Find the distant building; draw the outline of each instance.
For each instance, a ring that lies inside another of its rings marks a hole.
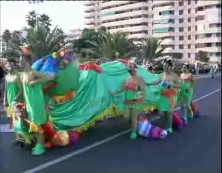
[[[154,37],[162,41],[162,46],[166,46],[165,53],[170,53],[175,54],[182,53],[182,58],[188,61],[194,61],[198,51],[206,51],[211,61],[221,61],[221,0],[156,0],[134,1],[95,1],[85,1],[85,24],[87,28],[96,30],[104,25],[110,32],[122,31],[129,33],[129,37],[137,41],[149,37]]]
[[[82,30],[80,29],[73,29],[75,30],[71,30],[67,33],[66,34],[67,37],[66,37],[65,41],[67,42],[71,42],[72,40],[76,40],[80,38],[81,36]],[[71,44],[69,43],[65,46],[69,46]]]

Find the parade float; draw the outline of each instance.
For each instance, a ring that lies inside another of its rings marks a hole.
[[[110,93],[118,89],[122,85],[128,74],[127,60],[118,60],[113,62],[109,62],[97,65],[92,62],[87,62],[83,64],[80,64],[76,61],[75,56],[72,51],[66,50],[61,50],[40,58],[32,64],[32,69],[48,75],[51,80],[43,85],[43,89],[46,102],[46,107],[48,114],[48,121],[43,127],[44,132],[49,146],[65,146],[78,143],[80,133],[87,130],[97,122],[102,120],[107,117],[119,117],[123,115],[124,111],[124,101],[125,93],[123,92],[115,96],[110,97]],[[19,132],[24,139],[26,143],[30,143],[33,137],[31,132],[35,129],[35,125],[30,122],[20,110],[25,109],[25,107],[18,104],[13,107],[7,109],[8,115],[11,115],[13,121],[20,119],[19,124],[23,130],[20,130],[18,124],[15,128],[15,133]],[[157,103],[160,96],[160,85],[145,88],[145,101],[140,109],[146,111],[153,111],[157,109]],[[141,66],[138,66],[138,75],[147,83],[157,80],[159,78],[159,74],[154,74],[149,72]],[[147,137],[155,138],[159,137],[162,138],[166,137],[166,131],[156,126],[151,127],[156,130],[155,134],[146,134]],[[139,131],[142,136],[141,128],[144,124],[150,126],[149,120],[139,120]],[[24,54],[28,54],[28,49],[23,50]],[[178,95],[174,95],[174,100],[177,101]],[[180,120],[177,120],[177,123],[181,124]],[[20,115],[18,117],[18,111]]]

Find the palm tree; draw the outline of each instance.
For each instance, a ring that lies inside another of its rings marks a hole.
[[[2,35],[2,38],[6,45],[6,49],[8,49],[9,45],[9,43],[12,37],[12,33],[8,30],[5,30]]]
[[[111,33],[107,31],[106,32],[100,33],[97,39],[98,40],[92,41],[88,40],[88,41],[91,45],[91,48],[87,49],[85,49],[82,51],[88,52],[100,58],[107,58],[111,60],[114,60],[118,58],[129,58],[133,56],[136,56],[138,52],[138,50],[136,46],[133,42],[133,40],[127,38],[127,34],[122,32]]]
[[[166,48],[167,47],[161,47],[161,41],[159,41],[155,38],[149,38],[145,40],[140,44],[141,57],[146,60],[150,60],[152,61],[157,58],[163,56],[163,53]]]
[[[74,52],[78,54],[78,56],[82,57],[83,58],[87,58],[89,56],[93,56],[89,53],[91,52],[84,51],[89,49],[91,48],[91,44],[87,41],[89,40],[94,42],[95,41],[98,39],[99,33],[100,33],[104,32],[99,30],[97,33],[95,30],[91,29],[84,29],[82,32],[81,37],[79,39],[75,40],[74,39],[72,43]]]
[[[29,26],[31,27],[35,27],[37,22],[37,13],[34,11],[30,11],[28,15],[26,17],[27,20],[26,20]]]
[[[56,27],[51,31],[47,31],[47,29],[41,25],[37,25],[36,28],[30,28],[26,31],[28,32],[28,36],[27,38],[30,51],[30,52],[32,59],[36,59],[42,56],[49,54],[62,48],[63,45],[61,44],[64,40],[65,39],[65,35],[63,34],[58,34],[57,29],[57,27]]]
[[[41,14],[43,15],[39,15],[41,16],[37,18],[39,19],[37,19],[39,23],[43,25],[45,28],[46,26],[46,28],[49,32],[50,28],[49,28],[51,25],[51,21],[48,15],[44,14]]]

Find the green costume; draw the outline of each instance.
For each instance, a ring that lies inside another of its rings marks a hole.
[[[6,78],[5,83],[6,81],[6,89],[7,102],[9,106],[13,106],[12,104],[14,100],[15,102],[16,97],[18,94],[19,93],[18,80],[20,80],[20,78],[19,74],[16,73],[15,76],[16,76],[16,80],[15,81],[11,81],[9,80],[10,76],[11,75],[7,75]],[[12,116],[13,127],[15,131],[16,134],[23,135],[28,135],[28,127],[27,125],[20,117]],[[18,100],[16,101],[21,101],[22,99]]]
[[[163,92],[172,91],[172,92],[176,92],[176,90],[174,89],[169,89],[166,87],[161,86],[160,89],[160,93],[161,91],[160,97],[158,103],[158,111],[163,112],[170,112],[174,111],[172,110],[170,101],[169,96],[162,95]],[[173,107],[175,107],[175,103],[177,102],[177,95],[175,95],[173,96],[173,100],[174,104]]]
[[[188,109],[190,113],[192,119],[193,117],[193,113],[191,107],[191,103],[193,95],[193,89],[192,82],[188,80],[184,80],[182,83],[182,86],[180,92],[180,102],[182,102],[181,109],[182,107],[182,116],[186,123],[187,123],[187,120],[186,109]]]
[[[175,106],[176,101],[177,103],[177,90],[175,89],[168,88],[170,81],[166,81],[168,82],[162,82],[160,88],[160,98],[158,102],[158,110],[161,112],[165,112],[165,114],[160,118],[162,118],[162,122],[165,122],[165,124],[167,131],[171,133],[173,132],[172,127],[172,111],[173,113]]]
[[[38,85],[31,86],[25,83],[23,83],[23,90],[26,107],[26,108],[28,115],[28,119],[35,124],[41,126],[39,125],[43,125],[47,120],[47,116],[45,108],[45,100],[42,89],[42,85],[40,84],[36,84]]]
[[[137,110],[141,110],[142,106],[141,103],[141,99],[136,99],[136,95],[141,91],[139,87],[137,87],[136,90],[132,91],[133,90],[126,90],[125,95],[126,102],[127,101],[131,102],[131,104],[127,104],[127,102],[125,103],[127,107],[128,108],[132,108]]]
[[[180,92],[180,96],[183,97],[187,97],[189,102],[190,103],[191,103],[193,95],[193,90],[192,83],[188,81],[184,81],[182,84],[182,86]]]
[[[11,82],[7,80],[7,75],[6,78],[6,82],[5,80],[6,84],[7,91],[6,96],[7,94],[7,102],[10,107],[12,103],[15,99],[18,94],[19,90],[19,88],[17,82],[18,81]]]

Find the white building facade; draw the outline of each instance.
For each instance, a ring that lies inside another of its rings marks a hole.
[[[148,0],[146,1],[91,1],[85,2],[85,24],[87,28],[96,29],[100,28],[102,26],[106,27],[110,32],[123,31],[129,33],[129,38],[133,38],[135,41],[150,37],[154,37],[162,40],[162,46],[168,46],[164,53],[180,53],[183,55],[183,59],[187,61],[194,61],[198,51],[207,51],[211,61],[221,61],[221,0],[185,0],[187,1],[179,0]]]

